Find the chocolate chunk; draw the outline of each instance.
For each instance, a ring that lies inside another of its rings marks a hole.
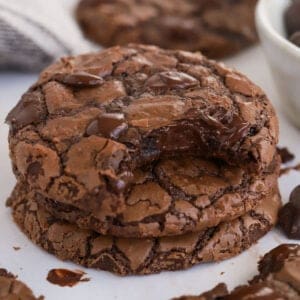
[[[287,236],[288,238],[292,239],[296,239],[300,240],[300,186],[297,186],[292,192],[290,196],[289,202],[283,206],[279,213],[279,219],[278,223],[279,225]]]
[[[123,114],[117,113],[107,113],[100,116],[89,124],[86,130],[87,135],[96,135],[98,134],[104,137],[118,139],[122,132],[124,132],[128,127],[128,126],[125,121],[124,116]]]
[[[290,40],[290,41],[296,45],[296,46],[300,47],[300,30],[296,32],[291,35]]]
[[[190,122],[189,120],[185,120],[177,124],[172,126],[168,130],[160,132],[160,137],[155,139],[157,144],[156,146],[151,146],[162,150],[168,153],[171,149],[175,149],[179,152],[187,151],[185,149],[194,149],[199,155],[206,156],[207,151],[216,150],[215,145],[217,148],[219,143],[229,148],[234,149],[234,144],[243,139],[249,132],[250,128],[250,124],[242,119],[236,114],[234,114],[228,118],[228,114],[223,112],[218,112],[214,113],[203,113],[199,115],[197,121]],[[208,143],[202,143],[201,136],[206,136]],[[194,142],[198,140],[198,145]],[[155,132],[153,132],[154,137]]]
[[[289,36],[293,35],[295,32],[300,31],[300,1],[298,0],[294,0],[290,6],[288,8],[285,13],[285,20],[287,32]]]
[[[281,160],[283,164],[287,163],[293,160],[294,160],[295,156],[294,154],[290,152],[288,148],[284,147],[283,148],[277,147],[277,151],[281,158]]]
[[[82,71],[80,72],[73,73],[67,74],[69,73],[63,74],[54,74],[53,79],[58,81],[67,85],[76,86],[86,87],[93,86],[97,86],[103,83],[104,81],[101,77]]]
[[[62,287],[69,286],[67,287],[72,287],[80,282],[90,281],[89,280],[88,278],[83,279],[82,277],[87,273],[78,270],[74,271],[66,269],[53,269],[48,272],[47,279],[50,283],[61,286]]]
[[[180,89],[195,86],[199,84],[198,80],[191,76],[181,72],[169,71],[168,72],[164,72],[158,73],[152,76],[147,80],[146,85],[147,86],[154,89]]]
[[[20,101],[11,111],[8,115],[6,119],[6,123],[10,125],[14,129],[18,129],[27,125],[32,124],[38,123],[45,115],[45,109],[42,101],[43,101],[41,93],[37,91],[33,92],[28,92],[23,95]]]

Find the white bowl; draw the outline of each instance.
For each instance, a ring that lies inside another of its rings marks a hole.
[[[268,61],[272,71],[273,77],[282,101],[282,107],[290,119],[296,126],[300,127],[300,48],[289,42],[286,36],[284,22],[284,13],[291,1],[289,0],[260,0],[256,9],[256,24],[259,36]]]

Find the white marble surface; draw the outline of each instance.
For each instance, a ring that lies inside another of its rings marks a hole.
[[[36,247],[17,229],[11,219],[9,209],[5,207],[5,200],[12,189],[15,182],[12,172],[8,155],[7,138],[8,129],[4,122],[5,116],[18,100],[20,96],[36,78],[37,74],[0,73],[0,191],[0,267],[4,267],[16,274],[33,288],[35,293],[45,295],[47,300],[80,299],[99,299],[142,300],[166,300],[184,294],[197,294],[212,287],[221,281],[226,282],[230,288],[245,282],[256,273],[256,262],[260,256],[273,247],[287,240],[277,230],[273,230],[256,245],[249,250],[237,257],[218,264],[208,264],[194,267],[189,270],[174,272],[165,272],[157,275],[121,278],[105,272],[90,270],[85,270],[91,279],[72,288],[62,288],[51,284],[46,281],[47,272],[52,268],[62,268],[79,269],[76,265],[60,261]],[[279,96],[273,83],[260,46],[256,47],[226,61],[228,64],[244,72],[265,90],[277,109],[280,118],[281,130],[280,144],[288,147],[297,155],[296,162],[300,162],[300,155],[296,152],[300,148],[299,131],[290,124],[281,113]],[[283,200],[287,201],[290,192],[300,181],[300,174],[294,171],[280,179],[280,184]],[[12,250],[14,246],[22,247],[19,251]]]

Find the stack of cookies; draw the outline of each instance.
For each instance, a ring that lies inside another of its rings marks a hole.
[[[271,229],[275,222],[280,204],[277,182],[280,162],[276,150],[278,135],[278,122],[272,106],[262,90],[240,73],[208,59],[201,54],[134,44],[110,48],[99,53],[64,58],[42,72],[38,81],[26,92],[7,118],[10,128],[9,141],[11,158],[17,184],[7,203],[11,206],[14,219],[21,229],[33,242],[62,259],[123,275],[156,273],[165,270],[184,269],[196,264],[227,259],[245,250]]]

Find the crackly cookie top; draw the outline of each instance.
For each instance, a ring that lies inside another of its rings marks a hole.
[[[68,177],[75,187],[67,191],[78,203],[82,199],[95,209],[105,206],[108,212],[116,209],[116,202],[112,206],[106,195],[111,197],[124,191],[132,179],[134,169],[151,163],[162,157],[178,157],[188,155],[222,159],[229,164],[250,166],[256,170],[264,169],[273,159],[278,135],[277,120],[272,107],[262,90],[241,74],[213,61],[207,59],[199,53],[163,50],[153,46],[131,45],[125,47],[115,47],[96,53],[64,58],[42,72],[37,83],[28,90],[7,117],[7,121],[10,125],[10,148],[15,174],[35,188],[44,191],[50,191],[56,181]]]
[[[77,9],[77,19],[83,31],[88,38],[105,46],[123,45],[132,42],[158,45],[163,48],[179,49],[193,51],[201,50],[206,55],[210,57],[220,57],[231,54],[252,43],[257,40],[254,22],[254,11],[257,0],[174,0],[170,1],[150,0],[82,0]]]
[[[256,207],[277,183],[280,164],[277,158],[269,169],[260,176],[250,174],[241,168],[228,166],[211,161],[191,157],[176,159],[165,159],[158,162],[151,170],[140,168],[133,171],[134,177],[129,189],[124,194],[125,205],[123,211],[102,222],[102,211],[90,212],[86,210],[74,208],[74,198],[67,197],[67,193],[60,192],[59,187],[71,188],[72,184],[68,179],[57,181],[50,189],[47,197],[40,194],[39,200],[52,215],[76,224],[82,228],[94,230],[102,234],[110,234],[114,236],[129,237],[143,237],[177,235],[192,231],[199,231],[239,217]]]

